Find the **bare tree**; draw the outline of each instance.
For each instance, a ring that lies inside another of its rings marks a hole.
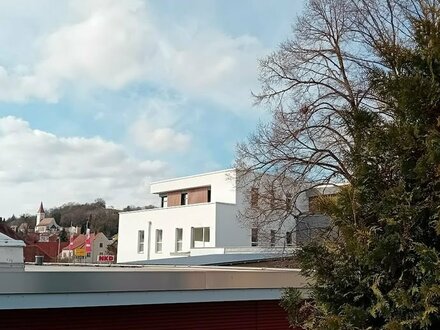
[[[254,134],[249,137],[248,141],[238,146],[236,163],[239,184],[254,194],[258,192],[258,206],[250,201],[249,206],[241,215],[243,220],[254,226],[277,222],[279,227],[291,216],[301,219],[304,214],[299,201],[304,192],[323,185],[352,182],[354,171],[352,160],[362,149],[368,138],[370,121],[380,125],[394,119],[386,110],[380,96],[373,94],[370,84],[376,71],[390,71],[397,72],[402,69],[402,59],[395,55],[397,49],[411,45],[410,16],[434,0],[309,0],[302,16],[298,18],[293,28],[293,37],[280,45],[278,50],[260,61],[261,91],[254,94],[257,105],[266,105],[272,113],[272,122],[261,123]]]

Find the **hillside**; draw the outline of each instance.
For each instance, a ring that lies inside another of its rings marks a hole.
[[[142,207],[128,206],[121,210],[106,207],[105,201],[101,199],[96,199],[94,202],[81,204],[72,202],[46,210],[46,217],[53,217],[60,226],[67,227],[71,225],[81,227],[81,231],[84,232],[88,221],[90,231],[102,232],[109,238],[118,232],[118,213],[121,211],[126,211],[153,208],[155,207],[151,205]],[[35,215],[24,214],[19,217],[12,216],[5,221],[10,225],[19,225],[23,223],[28,223],[29,228],[34,228],[36,219]]]

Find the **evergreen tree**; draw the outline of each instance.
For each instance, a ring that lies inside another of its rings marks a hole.
[[[412,42],[390,50],[385,43],[379,54],[384,62],[393,62],[395,69],[391,71],[376,67],[369,69],[368,79],[373,92],[381,102],[377,112],[360,107],[350,119],[356,131],[354,145],[349,156],[352,172],[351,184],[343,189],[336,198],[322,198],[319,204],[321,211],[329,215],[337,229],[337,235],[305,247],[299,256],[303,272],[312,279],[311,301],[305,302],[297,292],[290,290],[285,292],[283,306],[290,311],[291,322],[306,329],[440,329],[440,99],[440,4],[435,1],[416,1],[415,11],[407,11],[411,24],[406,31]]]
[[[59,237],[61,242],[67,242],[68,240],[67,232],[66,232],[65,228],[63,228],[60,233]]]

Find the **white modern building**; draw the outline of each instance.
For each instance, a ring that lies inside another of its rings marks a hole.
[[[159,208],[125,212],[121,212],[119,217],[118,250],[118,263],[151,261],[170,258],[191,257],[198,257],[210,255],[241,254],[252,254],[290,252],[295,248],[313,240],[329,227],[329,218],[316,212],[314,205],[321,195],[334,195],[339,191],[341,184],[317,185],[310,184],[310,188],[294,192],[295,188],[294,183],[278,182],[274,177],[264,176],[258,187],[252,185],[253,180],[249,180],[250,184],[237,184],[235,168],[220,171],[161,181],[151,184],[151,193],[158,195],[160,202]],[[271,213],[259,212],[265,210],[276,210]],[[257,215],[253,223],[252,215],[254,211]],[[174,259],[175,263],[181,263],[182,259]],[[291,200],[295,193],[299,198]],[[248,219],[246,223],[239,219],[244,218]],[[239,216],[247,212],[246,218]]]
[[[292,231],[288,232],[288,228],[293,228],[292,223],[285,222],[286,226],[286,232],[280,234],[280,229],[269,231],[270,238],[263,243],[263,234],[242,223],[238,219],[238,214],[246,205],[249,193],[244,190],[236,187],[236,169],[229,169],[220,171],[151,183],[151,193],[158,195],[161,204],[160,208],[126,212],[121,212],[119,219],[118,263],[190,256],[197,256],[213,254],[224,254],[226,249],[242,252],[251,250],[260,251],[265,248],[284,248],[294,246],[295,236]]]

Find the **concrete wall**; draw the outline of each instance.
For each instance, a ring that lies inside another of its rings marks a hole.
[[[245,229],[248,240],[248,246],[250,246],[251,238],[251,227],[259,227],[260,229],[258,237],[258,246],[263,247],[267,247],[271,245],[270,240],[271,230],[275,230],[276,234],[275,247],[281,247],[285,245],[285,238],[287,230],[292,232],[292,237],[293,245],[295,245],[296,237],[296,231],[295,233],[296,223],[295,219],[292,215],[286,219],[283,218],[285,214],[278,214],[266,215],[267,217],[262,222],[260,218],[258,225],[250,223],[249,220],[241,219],[238,215],[240,213],[242,214],[249,213],[250,196],[252,187],[252,181],[250,178],[248,183],[242,182],[240,186],[236,188],[237,209],[237,221],[240,227]],[[297,206],[302,210],[306,210],[308,206],[308,198],[305,192],[297,199]],[[268,181],[270,181],[271,177],[268,177]],[[267,194],[266,191],[263,195]],[[263,189],[260,186],[259,189]]]
[[[250,229],[243,224],[239,222],[237,215],[237,205],[231,204],[223,204],[218,208],[216,210],[216,240],[218,248],[219,247],[250,246]]]
[[[210,241],[205,244],[206,247],[216,247],[216,214],[219,204],[213,203],[205,203],[203,204],[198,204],[175,207],[160,209],[162,208],[130,212],[121,213],[119,219],[118,252],[118,262],[124,262],[175,257],[180,255],[185,256],[184,252],[190,252],[191,246],[191,227],[210,227]],[[182,252],[176,254],[176,228],[183,228],[182,247]],[[162,253],[156,253],[155,245],[156,241],[156,229],[162,229]],[[144,249],[143,253],[138,253],[138,230],[144,230]]]

